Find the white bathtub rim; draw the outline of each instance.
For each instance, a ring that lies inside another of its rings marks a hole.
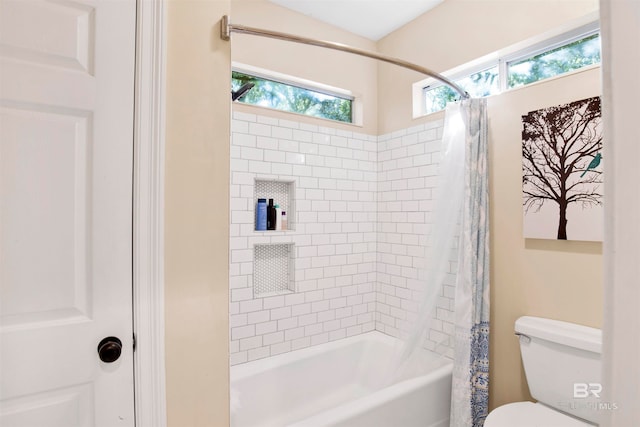
[[[394,346],[398,341],[398,339],[378,331],[370,331],[365,333],[301,349],[232,366],[230,369],[230,376],[231,382],[244,379],[251,376],[298,361],[313,357],[323,353],[342,348],[358,342],[372,340],[381,342],[390,346]],[[442,358],[447,359],[444,355]]]
[[[376,391],[371,394],[346,403],[288,425],[285,427],[320,427],[324,425],[330,425],[341,422],[356,415],[369,411],[389,401],[389,397],[394,396],[401,396],[417,390],[429,383],[434,382],[443,377],[451,375],[453,370],[453,362],[440,367],[429,373],[419,377],[408,379]]]

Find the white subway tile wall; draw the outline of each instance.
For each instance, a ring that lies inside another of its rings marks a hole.
[[[343,338],[376,329],[394,336],[401,335],[418,305],[413,300],[424,272],[424,252],[432,205],[431,194],[435,181],[436,157],[442,130],[441,121],[380,137],[239,112],[233,112],[231,162],[230,284],[230,360],[233,365]],[[254,184],[256,180],[295,181],[295,231],[255,231]],[[293,244],[293,277],[295,291],[258,297],[253,292],[253,247],[257,244],[283,244]],[[444,340],[444,344],[436,347],[444,354],[450,354],[452,328],[453,288],[445,285],[438,306],[438,313],[426,346],[435,349],[435,342]]]
[[[438,165],[443,127],[442,119],[382,136],[378,140],[377,247],[376,330],[398,337],[406,337],[415,318],[422,299],[422,291],[427,273],[426,258],[436,191]],[[424,347],[453,358],[454,311],[454,290],[456,266],[456,252],[446,247],[451,253],[447,275],[436,302],[435,315],[430,322],[430,331],[425,335]]]
[[[370,331],[375,329],[377,149],[377,137],[300,123],[234,112],[231,153],[231,197],[230,290],[231,364],[241,363]],[[278,244],[293,244],[293,261],[294,291],[255,296],[253,290],[253,245]],[[287,213],[296,230],[255,232],[255,215],[254,184],[256,180],[295,181],[295,210]]]

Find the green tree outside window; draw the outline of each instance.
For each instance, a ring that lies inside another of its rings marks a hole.
[[[479,72],[455,81],[473,97],[482,97],[499,93],[499,78],[507,78],[507,88],[514,88],[559,75],[591,65],[600,63],[600,35],[597,33],[573,42],[518,61],[508,63],[508,77],[499,76],[498,66]],[[431,88],[424,88],[425,114],[443,110],[448,102],[456,101],[459,97],[458,93],[447,86],[442,85]]]
[[[250,82],[256,85],[241,98],[239,102],[267,107],[279,110],[350,123],[352,122],[352,100],[322,93],[307,89],[234,71],[232,71],[232,91],[236,90],[246,83]]]
[[[489,69],[479,72],[458,80],[454,82],[465,90],[473,97],[484,97],[499,92],[498,79],[498,67],[496,66]],[[427,114],[433,112],[443,110],[448,102],[456,101],[459,97],[458,93],[448,86],[438,86],[432,89],[428,89],[425,94],[425,110]]]
[[[508,77],[508,87],[512,88],[532,83],[544,79],[582,68],[590,65],[600,63],[600,37],[598,33],[593,35],[560,47],[523,60],[521,61],[509,64]]]

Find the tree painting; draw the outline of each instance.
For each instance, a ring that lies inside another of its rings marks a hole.
[[[586,224],[582,222],[575,222],[580,227],[571,227],[570,211],[576,216],[581,215],[579,211],[570,208],[577,206],[583,211],[602,208],[602,163],[601,102],[599,96],[558,106],[533,111],[522,117],[523,123],[522,137],[523,159],[523,201],[526,231],[528,222],[541,211],[550,212],[549,207],[554,206],[557,210],[557,222],[546,219],[545,227],[557,227],[556,239],[568,240],[568,229],[571,229],[571,239],[584,240],[580,235],[580,228],[591,227],[602,227],[602,224]],[[529,235],[525,231],[525,237],[541,237]]]

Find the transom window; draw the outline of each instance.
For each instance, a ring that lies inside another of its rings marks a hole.
[[[471,97],[483,97],[495,94],[499,92],[498,65],[472,74],[455,81],[458,85],[468,92]],[[426,113],[436,112],[444,109],[447,103],[457,100],[461,95],[448,86],[443,85],[439,85],[434,87],[426,86],[424,89],[424,104]]]
[[[492,59],[473,61],[481,64],[458,67],[458,72],[444,73],[473,97],[483,97],[495,94],[600,63],[601,59],[599,30],[596,22],[579,27],[572,31],[532,45],[504,55],[494,54]],[[447,86],[428,78],[422,85],[419,93],[414,92],[414,96],[420,96],[419,102],[414,101],[414,117],[443,110],[447,103],[459,99],[459,94]]]
[[[236,91],[246,83],[251,83],[255,85],[236,101],[243,103],[266,107],[278,110],[326,119],[349,123],[353,123],[353,97],[319,89],[306,87],[292,83],[234,70],[232,74],[232,91]]]
[[[508,75],[508,87],[512,88],[521,86],[569,72],[591,65],[600,63],[600,34],[596,33],[580,39],[526,58],[516,61],[511,61],[507,63]]]

